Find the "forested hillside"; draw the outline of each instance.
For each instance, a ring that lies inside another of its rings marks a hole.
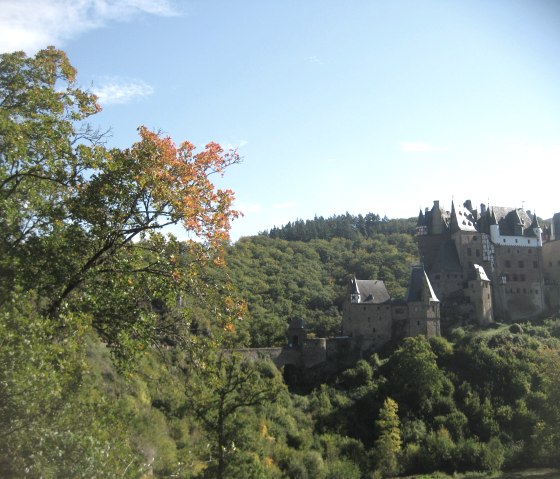
[[[403,296],[417,251],[410,233],[412,221],[345,215],[296,223],[228,244],[229,223],[238,215],[231,207],[232,192],[215,189],[209,177],[234,165],[239,157],[212,143],[198,153],[188,141],[178,146],[168,138],[140,127],[138,142],[125,149],[107,148],[86,120],[99,110],[94,96],[76,87],[74,70],[63,52],[50,47],[31,58],[19,53],[0,56],[0,478],[54,478],[311,479],[366,479],[435,471],[492,471],[504,468],[560,465],[560,318],[549,318],[534,324],[497,325],[485,330],[453,328],[447,338],[407,338],[393,350],[367,357],[303,396],[288,389],[279,370],[268,359],[249,360],[235,349],[242,346],[283,344],[285,328],[290,318],[302,317],[317,336],[339,333],[340,307],[349,276],[383,279],[394,297]],[[165,225],[180,225],[198,241],[180,241],[165,232]]]
[[[411,265],[417,262],[417,249],[412,236],[405,233],[373,233],[367,236],[353,232],[350,237],[336,236],[330,239],[290,240],[272,238],[266,235],[242,238],[227,250],[226,261],[230,277],[241,297],[247,303],[249,314],[249,328],[252,346],[282,345],[285,341],[285,330],[290,318],[302,318],[311,332],[320,337],[340,335],[342,305],[347,289],[349,279],[354,275],[360,279],[382,279],[393,297],[404,297],[409,279]]]

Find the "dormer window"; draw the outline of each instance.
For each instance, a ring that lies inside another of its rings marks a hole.
[[[352,304],[353,303],[359,303],[360,301],[360,295],[355,293],[352,293],[350,299]]]

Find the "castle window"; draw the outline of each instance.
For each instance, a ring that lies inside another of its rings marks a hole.
[[[467,255],[470,256],[472,255],[472,251],[470,247],[468,247],[467,250]]]
[[[526,288],[523,288],[523,293],[527,294],[525,293],[527,292]]]
[[[526,277],[525,278],[525,274],[520,274],[520,281],[525,281]]]
[[[480,250],[478,249],[476,249],[475,252],[476,257],[480,257]]]
[[[519,268],[524,268],[524,261],[520,261],[522,260],[518,261],[518,264]]]
[[[477,236],[473,236],[472,239],[472,241],[477,241]]]
[[[436,276],[435,274],[435,279],[438,280],[440,279],[440,275],[438,273]]]
[[[420,325],[420,321],[417,321],[417,325]]]
[[[505,260],[505,267],[507,268],[511,267],[511,261],[509,260]]]
[[[530,240],[526,240],[528,241],[528,244],[530,244]]]
[[[504,243],[506,243],[506,239],[504,237],[503,242]]]
[[[518,277],[517,274],[514,274],[513,277],[513,281],[518,281]]]
[[[515,242],[516,243],[518,243],[518,239],[516,237]]]
[[[528,254],[532,254],[532,252],[533,252],[531,248],[528,249]]]

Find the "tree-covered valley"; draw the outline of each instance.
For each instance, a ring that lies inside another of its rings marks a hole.
[[[99,110],[94,96],[76,86],[76,73],[63,52],[50,47],[31,58],[19,53],[0,56],[0,477],[11,478],[271,478],[366,479],[442,471],[446,473],[560,466],[560,317],[542,318],[532,323],[495,325],[482,330],[470,324],[443,324],[444,337],[405,339],[351,365],[324,375],[318,384],[286,384],[282,373],[268,359],[247,360],[237,348],[283,346],[289,320],[302,317],[311,335],[320,337],[340,335],[342,305],[350,277],[383,279],[394,298],[404,297],[412,264],[419,260],[412,233],[416,220],[382,218],[374,213],[302,220],[230,243],[226,233],[236,217],[232,192],[215,188],[210,179],[238,163],[238,156],[211,143],[199,152],[188,142],[177,145],[162,134],[140,127],[138,142],[125,149],[109,148],[87,120]],[[198,240],[181,241],[166,232],[169,225],[179,225]]]

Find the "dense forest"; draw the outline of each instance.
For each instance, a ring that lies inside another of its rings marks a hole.
[[[230,244],[227,239],[229,224],[238,214],[231,208],[232,192],[215,189],[209,178],[235,164],[239,157],[212,143],[198,153],[188,141],[177,146],[168,138],[140,127],[138,142],[126,149],[107,148],[102,134],[88,125],[88,118],[99,110],[94,96],[76,87],[74,70],[63,52],[50,47],[29,58],[20,52],[0,56],[0,477],[8,478],[265,478],[363,479],[432,472],[492,471],[533,466],[560,466],[560,318],[542,318],[534,323],[494,325],[481,331],[469,324],[447,324],[445,338],[410,338],[325,378],[323,384],[297,390],[286,385],[281,372],[266,359],[249,361],[235,351],[238,347],[282,345],[288,320],[301,317],[316,337],[340,333],[341,307],[349,277],[384,279],[393,298],[404,296],[411,265],[419,259],[411,233],[415,220],[345,215],[296,222]],[[180,225],[198,241],[179,241],[164,231],[167,225]]]

